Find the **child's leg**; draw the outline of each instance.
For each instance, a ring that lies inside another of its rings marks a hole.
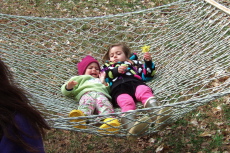
[[[95,100],[96,100],[93,95],[93,92],[88,92],[88,93],[83,95],[80,100],[79,103],[78,110],[81,110],[84,114],[90,116],[88,115],[92,115],[94,111],[96,106],[95,105]]]
[[[85,116],[93,114],[95,107],[95,101],[93,97],[93,92],[87,92],[87,94],[84,94],[81,98],[79,102],[78,110],[73,110],[69,113],[69,117],[74,117]],[[88,127],[84,125],[81,124],[86,124],[86,123],[85,119],[74,119],[76,120],[71,120],[71,122],[80,122],[75,126],[73,127],[80,128],[84,128],[84,129]]]
[[[122,112],[126,112],[131,110],[135,110],[136,109],[136,105],[133,99],[130,95],[126,94],[122,94],[117,97],[117,102],[120,107]]]
[[[96,105],[95,103],[96,107],[96,108],[98,112],[98,114],[102,115],[107,114],[114,113],[114,110],[112,105],[107,97],[103,94],[98,92],[96,96],[95,97]],[[103,124],[99,127],[100,129],[99,131],[102,133],[106,133],[110,134],[113,133],[117,133],[119,130],[120,123],[119,123],[118,119],[114,118],[107,118],[103,120],[104,124]]]
[[[139,135],[147,130],[149,126],[150,118],[148,117],[147,116],[139,119],[136,118],[136,114],[133,112],[131,111],[136,109],[136,105],[134,99],[128,94],[122,94],[117,97],[117,102],[120,107],[122,110],[122,112],[126,112],[129,111],[133,113],[123,115],[121,118],[121,122],[123,127],[124,128],[128,130],[127,137],[128,139],[133,140],[131,139],[136,139],[136,136]]]
[[[154,95],[150,87],[149,87],[145,85],[139,85],[136,89],[135,95],[137,100],[138,101],[142,102],[143,106],[145,104],[147,100],[151,97],[154,97]]]
[[[154,107],[158,106],[158,102],[157,102],[151,89],[151,88],[145,85],[139,85],[136,89],[136,91],[135,95],[137,100],[140,101],[141,101],[145,108]],[[153,117],[152,118],[152,121],[155,121],[157,118],[156,113],[157,115],[157,110],[152,109],[152,110],[149,111],[149,116]]]
[[[111,103],[105,95],[101,93],[98,93],[96,97],[95,96],[96,103],[95,103],[97,111],[98,109],[98,114],[102,115],[107,114],[114,113],[114,111],[113,107]]]

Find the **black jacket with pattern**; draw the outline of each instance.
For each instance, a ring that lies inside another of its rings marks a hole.
[[[127,61],[115,63],[108,61],[106,61],[106,62],[101,68],[102,71],[105,71],[106,75],[105,81],[110,85],[112,91],[117,85],[118,85],[122,83],[134,80],[141,80],[144,82],[150,81],[153,77],[155,73],[155,66],[153,62],[151,61],[144,61],[144,64],[140,61],[137,59],[137,57],[135,53],[131,56],[130,61]],[[127,66],[126,72],[123,74],[118,73],[118,67],[123,65]]]

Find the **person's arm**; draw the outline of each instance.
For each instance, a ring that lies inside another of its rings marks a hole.
[[[105,71],[103,71],[99,73],[99,78],[102,84],[105,84],[103,85],[108,86],[108,84],[105,80],[106,75]]]
[[[33,128],[26,118],[25,118],[19,114],[18,113],[15,117],[15,119],[16,123],[21,131],[20,136],[21,134],[22,139],[26,144],[35,149],[40,153],[45,153],[42,137],[40,133]],[[3,136],[0,142],[0,152],[2,153],[21,152],[25,153],[29,153],[29,151],[22,147],[18,144],[9,139],[4,135]],[[11,136],[14,137],[16,136],[12,130],[12,128],[10,127],[8,128],[9,132],[13,135]]]
[[[65,85],[66,90],[70,91],[73,90],[73,87],[78,84],[76,81],[72,80],[73,81],[69,81],[66,85],[66,87]]]
[[[15,117],[16,122],[19,126],[19,128],[27,135],[23,135],[23,138],[25,142],[33,148],[37,149],[38,151],[39,149],[39,153],[41,153],[45,152],[44,149],[43,142],[41,134],[37,131],[35,131],[35,130],[31,125],[24,117],[19,114],[18,113]]]
[[[61,90],[62,94],[66,96],[70,96],[72,93],[74,87],[77,86],[78,86],[79,83],[81,79],[79,76],[75,76],[73,77],[67,82],[61,86]]]
[[[106,76],[106,77],[105,81],[108,82],[109,82],[108,79],[111,80],[112,80],[120,75],[119,71],[118,73],[118,67],[120,67],[115,65],[118,65],[110,62],[106,62],[102,67],[101,70],[102,68],[102,72],[105,72]]]
[[[144,62],[145,60],[144,68],[146,72],[145,76],[148,77],[153,77],[155,73],[155,65],[152,61],[152,58],[150,53],[148,52],[147,51],[144,55]]]
[[[152,61],[151,54],[149,52],[145,52],[147,53],[144,53],[143,58],[144,56],[144,64],[143,64],[139,61],[137,61],[135,62],[137,67],[138,67],[138,70],[141,69],[143,70],[141,71],[137,71],[140,72],[139,75],[142,79],[144,81],[148,81],[152,80],[153,76],[154,78],[155,70],[155,66],[153,62]]]

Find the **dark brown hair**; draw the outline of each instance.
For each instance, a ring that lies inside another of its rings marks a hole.
[[[111,49],[112,48],[117,46],[121,46],[123,51],[127,58],[129,58],[131,54],[131,49],[125,44],[127,43],[122,42],[120,43],[111,44],[107,50],[106,54],[104,55],[103,59],[104,63],[105,61],[110,59],[109,54],[109,53]]]
[[[36,108],[32,106],[29,99],[33,97],[27,92],[20,87],[19,86],[15,81],[13,77],[12,73],[0,58],[0,114],[0,139],[1,139],[3,135],[4,135],[13,142],[30,152],[37,152],[36,148],[34,148],[31,146],[25,143],[22,138],[23,134],[27,135],[21,131],[16,123],[15,119],[15,114],[19,114],[23,117],[26,118],[31,125],[37,133],[44,137],[45,133],[45,129],[50,129],[49,125],[47,123],[41,115],[41,114]],[[13,128],[12,129],[13,134],[9,132],[9,126]]]

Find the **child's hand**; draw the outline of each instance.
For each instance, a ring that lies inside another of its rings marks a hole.
[[[105,71],[99,73],[99,78],[102,84],[106,85],[104,86],[108,86],[108,85],[105,81],[106,74]]]
[[[118,73],[124,74],[126,72],[127,66],[119,66],[118,69]]]
[[[66,89],[70,90],[74,88],[73,87],[78,83],[75,81],[71,81],[67,83],[66,88]]]
[[[144,60],[149,61],[153,60],[152,59],[151,54],[149,52],[145,52],[147,53],[144,53]]]
[[[104,71],[99,73],[99,78],[102,83],[104,82],[106,75],[106,73]]]

